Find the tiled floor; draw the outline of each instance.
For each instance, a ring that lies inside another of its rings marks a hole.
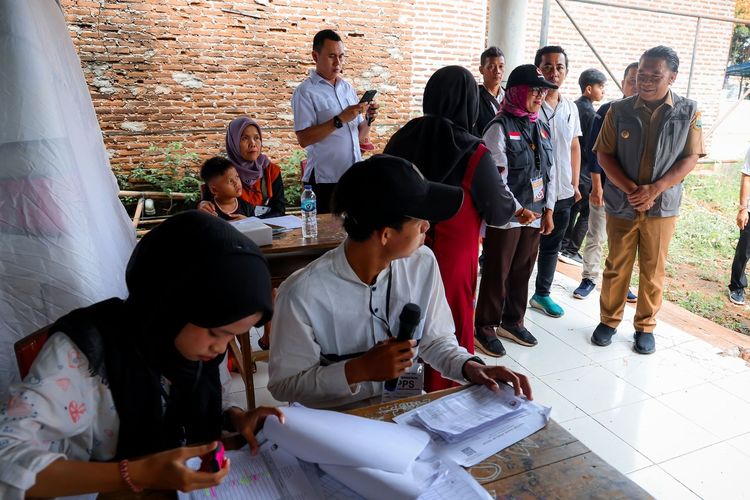
[[[539,346],[528,348],[504,341],[508,354],[502,359],[483,357],[490,364],[501,363],[530,376],[536,401],[552,407],[552,417],[596,453],[659,499],[733,499],[750,498],[748,479],[750,472],[750,368],[741,359],[725,356],[709,344],[662,322],[656,327],[657,352],[649,357],[632,352],[632,308],[627,306],[624,320],[610,347],[602,348],[592,345],[589,340],[593,328],[598,322],[598,292],[583,301],[572,298],[572,291],[578,283],[558,273],[551,296],[567,311],[562,318],[553,319],[533,310],[527,312],[527,327],[539,340]],[[257,404],[277,405],[267,390],[267,364],[259,362],[255,379]],[[233,388],[235,401],[244,407],[244,391],[240,380]]]

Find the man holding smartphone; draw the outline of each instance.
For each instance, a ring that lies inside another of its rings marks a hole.
[[[369,143],[370,126],[376,115],[377,104],[366,96],[360,101],[351,85],[341,78],[345,54],[343,42],[336,32],[327,29],[319,32],[314,36],[312,55],[316,68],[310,71],[309,77],[296,88],[291,101],[294,118],[294,128],[299,145],[307,150],[307,163],[302,179],[304,184],[310,184],[317,196],[317,213],[329,213],[331,195],[341,175],[352,165],[361,160],[360,143]]]

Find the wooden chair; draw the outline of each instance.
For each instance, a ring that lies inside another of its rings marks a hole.
[[[24,379],[29,372],[32,365],[44,344],[48,340],[50,324],[17,341],[14,345],[14,349],[21,378]]]

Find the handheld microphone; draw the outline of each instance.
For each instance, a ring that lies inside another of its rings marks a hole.
[[[421,309],[419,305],[412,303],[407,303],[399,316],[399,328],[397,337],[397,341],[402,342],[402,341],[411,340],[420,321],[421,317]],[[398,378],[386,381],[384,386],[385,390],[390,391],[395,390],[398,382]]]

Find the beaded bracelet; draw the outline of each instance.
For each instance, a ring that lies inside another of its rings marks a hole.
[[[119,469],[121,477],[130,489],[135,493],[141,493],[143,490],[143,488],[137,487],[133,482],[129,474],[128,467],[128,460],[126,459],[119,462]]]

